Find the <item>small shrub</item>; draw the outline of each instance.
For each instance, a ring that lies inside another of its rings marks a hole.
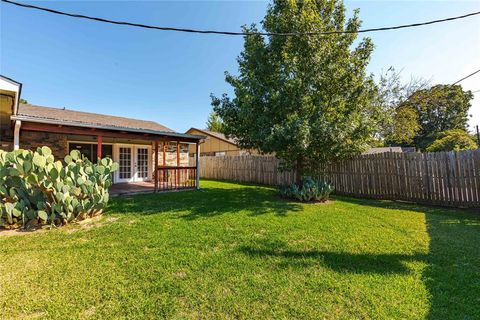
[[[113,162],[110,158],[99,159],[96,164],[92,164],[89,160],[82,156],[78,150],[74,150],[64,158],[64,163],[56,161],[48,147],[41,147],[34,152],[27,150],[17,150],[10,152],[0,150],[0,227],[9,228],[31,225],[42,224],[61,225],[71,221],[84,219],[101,213],[109,199],[108,188],[112,185],[111,173],[118,169],[118,164]]]
[[[311,178],[305,178],[300,186],[296,184],[281,186],[279,189],[280,196],[284,198],[295,199],[302,202],[315,201],[325,202],[329,199],[330,193],[334,190],[332,186],[327,182],[322,180],[315,180]]]

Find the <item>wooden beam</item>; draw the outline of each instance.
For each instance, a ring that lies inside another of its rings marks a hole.
[[[196,145],[196,188],[197,190],[200,189],[200,143],[197,142]]]
[[[99,129],[91,130],[93,128],[68,126],[62,126],[50,124],[31,122],[26,122],[25,119],[22,123],[22,130],[29,131],[51,132],[52,133],[69,134],[89,136],[101,135],[105,137],[123,139],[155,141],[170,141],[193,142],[197,142],[197,139],[181,138],[177,138],[166,135],[156,135],[152,134],[128,132],[120,131]]]
[[[97,158],[100,159],[102,158],[102,135],[98,135],[97,138]]]
[[[177,163],[177,167],[180,167],[180,145],[178,141],[177,140],[176,147]],[[180,170],[176,170],[177,172],[177,182],[176,186],[178,187],[180,180]]]
[[[163,166],[166,166],[166,153],[167,147],[166,143],[168,142],[164,142],[163,145]]]
[[[155,165],[154,170],[154,175],[155,183],[154,181],[155,186],[154,188],[154,192],[157,192],[158,190],[159,177],[158,176],[158,158],[159,154],[158,153],[159,149],[158,145],[158,141],[155,141],[155,156],[154,161]]]

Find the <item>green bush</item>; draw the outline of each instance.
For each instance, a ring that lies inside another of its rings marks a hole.
[[[62,225],[75,220],[81,220],[101,213],[109,199],[108,188],[112,185],[111,173],[118,169],[118,164],[108,158],[100,159],[94,164],[80,154],[79,150],[74,150],[64,158],[64,163],[57,161],[56,162],[49,147],[41,147],[34,152],[27,150],[17,150],[10,152],[0,150],[0,227],[13,228],[45,224]]]
[[[293,184],[289,185],[281,186],[279,189],[280,196],[284,198],[295,199],[299,201],[305,202],[310,201],[318,201],[323,202],[328,200],[331,192],[334,190],[330,184],[325,181],[321,180],[315,180],[311,178],[307,178],[303,180],[302,185]]]

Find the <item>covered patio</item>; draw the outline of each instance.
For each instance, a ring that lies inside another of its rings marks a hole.
[[[119,170],[114,173],[113,178],[114,184],[111,188],[111,195],[193,189],[199,189],[199,166],[200,142],[206,137],[197,135],[179,133],[156,127],[151,128],[152,123],[131,119],[43,107],[23,105],[23,111],[11,117],[15,124],[15,148],[25,148],[34,149],[38,146],[44,145],[51,146],[56,158],[61,160],[72,150],[78,150],[92,161],[106,156],[110,157],[119,164]],[[188,150],[192,144],[196,149],[196,157],[194,166],[190,164]]]
[[[112,185],[109,189],[109,193],[111,197],[127,195],[143,193],[150,193],[155,192],[155,184],[152,182],[135,182],[131,183],[119,183]]]

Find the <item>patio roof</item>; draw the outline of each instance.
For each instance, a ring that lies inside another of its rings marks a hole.
[[[70,110],[39,106],[27,104],[21,104],[16,115],[12,115],[11,119],[14,120],[52,125],[76,127],[116,131],[164,136],[178,139],[199,140],[204,139],[204,136],[180,133],[178,133],[162,125],[152,121],[133,119],[108,115]]]

